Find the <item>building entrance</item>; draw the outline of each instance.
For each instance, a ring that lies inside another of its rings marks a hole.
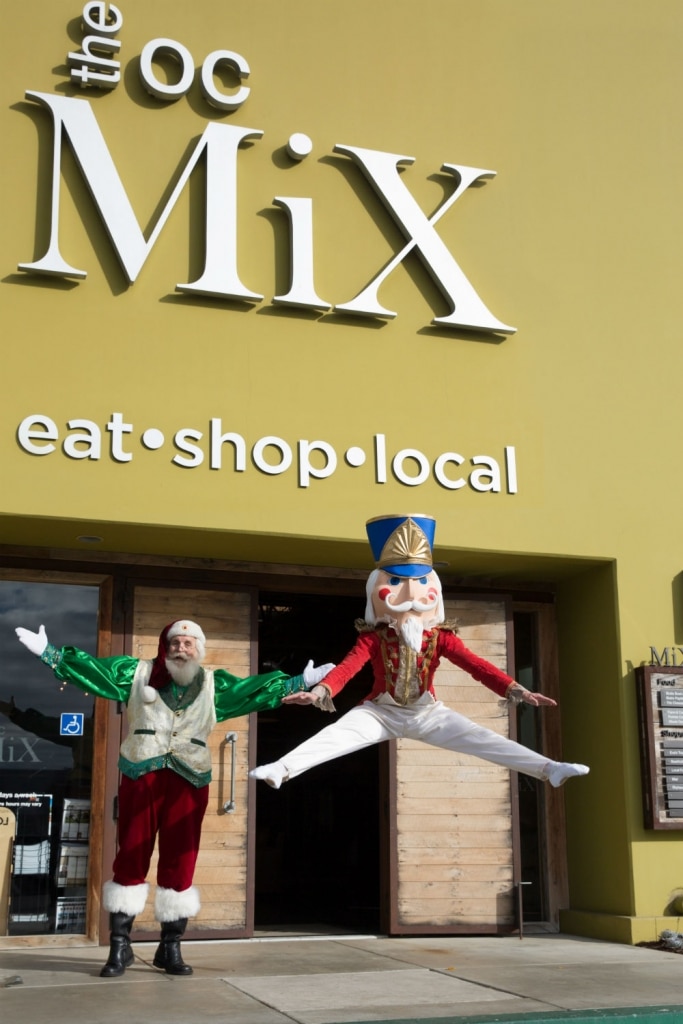
[[[255,925],[257,929],[336,929],[368,932],[380,929],[380,760],[386,753],[383,747],[373,747],[310,770],[276,791],[259,782],[256,789]],[[356,634],[352,623],[362,613],[363,599],[346,597],[261,593],[259,603],[259,670],[279,668],[293,674],[301,672],[309,657],[318,663],[339,661],[353,645]],[[287,706],[258,714],[257,762],[272,761],[337,718],[313,708]],[[339,714],[351,709],[370,689],[371,681],[366,667],[334,701]]]
[[[470,934],[516,930],[521,911],[527,921],[555,927],[565,888],[564,816],[561,795],[524,776],[518,776],[476,759],[401,740],[396,744],[383,744],[314,768],[275,791],[260,783],[256,788],[255,927],[259,930],[324,927],[403,934],[435,932]],[[312,657],[316,663],[341,660],[357,637],[352,624],[359,613],[359,598],[262,593],[259,602],[260,671],[278,667],[294,675]],[[447,602],[447,617],[461,621],[463,641],[485,657],[497,659],[514,674],[513,659],[526,686],[557,695],[553,649],[554,621],[552,606],[519,605],[513,618],[506,602],[459,599]],[[488,727],[517,735],[524,744],[559,757],[558,715],[521,711],[508,721],[509,709],[467,675],[444,663],[437,672],[436,689],[440,698]],[[335,719],[311,708],[284,707],[258,716],[257,764],[269,763]],[[372,686],[368,666],[334,700],[340,714],[359,702]]]

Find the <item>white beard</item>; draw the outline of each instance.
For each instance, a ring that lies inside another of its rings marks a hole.
[[[167,658],[165,662],[166,667],[173,681],[181,686],[188,686],[195,679],[200,667],[200,663],[198,659],[190,658],[183,662],[177,662]]]
[[[403,621],[400,627],[401,636],[407,646],[417,653],[421,652],[423,633],[423,623],[421,619],[414,616],[406,616]]]

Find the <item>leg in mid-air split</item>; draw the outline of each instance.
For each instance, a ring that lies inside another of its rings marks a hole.
[[[555,761],[472,721],[439,702],[406,708],[366,702],[347,713],[337,722],[325,728],[274,762],[254,768],[249,775],[266,782],[274,788],[315,766],[386,740],[398,738],[412,738],[459,753],[465,753],[548,782],[554,787],[559,787],[569,778],[587,774],[589,769],[584,765]]]

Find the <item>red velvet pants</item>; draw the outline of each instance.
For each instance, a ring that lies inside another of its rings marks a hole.
[[[169,768],[147,773],[135,781],[123,775],[119,789],[118,852],[113,865],[113,882],[126,886],[145,883],[157,835],[159,846],[157,885],[181,892],[191,887],[199,848],[202,822],[208,802],[209,785],[197,788]]]

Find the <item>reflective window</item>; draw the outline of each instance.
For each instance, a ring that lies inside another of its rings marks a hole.
[[[0,807],[8,807],[15,816],[15,836],[7,929],[8,935],[85,932],[85,908],[89,839],[94,698],[59,682],[50,669],[20,643],[14,629],[19,625],[36,632],[44,624],[49,641],[58,647],[72,645],[96,654],[99,592],[98,587],[0,580],[0,662],[4,668],[0,677]]]

